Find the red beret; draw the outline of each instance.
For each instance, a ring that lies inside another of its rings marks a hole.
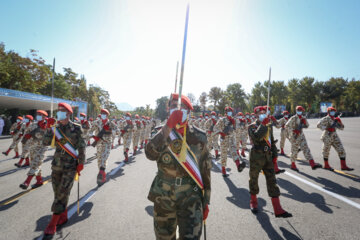
[[[335,111],[337,110],[333,107],[328,107],[327,110],[327,112],[334,111]]]
[[[216,113],[217,112],[213,111],[212,110],[211,115],[215,115],[216,117]]]
[[[37,110],[37,113],[40,114],[41,114],[47,117],[48,115],[48,113],[46,111],[42,110]]]
[[[289,113],[289,112],[285,110],[285,111],[282,112],[283,115],[288,115]]]
[[[263,106],[258,106],[254,108],[254,114],[255,114],[260,111],[266,111],[266,105],[265,107]]]
[[[86,117],[86,114],[84,113],[80,113],[80,116]]]
[[[138,114],[136,114],[135,117],[137,119],[139,119],[140,118]]]
[[[90,121],[93,121],[93,118],[89,118]]]
[[[187,96],[183,95],[181,95],[181,100],[182,104],[183,104],[189,108],[190,110],[194,110],[194,109],[189,98]],[[170,101],[173,100],[178,100],[179,96],[179,94],[177,93],[172,93],[170,97]]]
[[[297,106],[296,109],[298,111],[305,111],[305,109],[301,106]]]
[[[256,114],[252,113],[251,113],[252,116]]]
[[[245,115],[241,112],[240,112],[236,115],[240,116],[244,116]]]
[[[62,107],[66,109],[68,112],[73,113],[73,109],[72,108],[69,104],[62,102],[63,103],[59,103],[58,106],[58,107]]]
[[[109,115],[110,115],[109,111],[106,109],[101,109],[101,113],[103,113]]]
[[[229,106],[230,107],[225,107],[225,111],[233,111],[233,108]]]
[[[79,121],[79,119],[77,117],[73,118],[77,121]]]
[[[33,116],[31,115],[26,115],[25,117],[31,120],[33,120]]]
[[[248,112],[246,112],[245,115],[250,115],[250,113]]]
[[[132,116],[131,113],[127,112],[129,113],[126,113],[126,117],[127,116],[131,117]]]
[[[208,112],[207,114],[206,112],[205,116],[209,116]]]
[[[198,117],[203,118],[203,116],[201,115]]]
[[[17,119],[22,120],[24,119],[20,116],[18,116]]]
[[[268,109],[269,110],[271,111],[271,107],[266,105],[263,106],[265,111],[267,107]]]

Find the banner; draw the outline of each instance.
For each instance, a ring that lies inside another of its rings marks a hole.
[[[327,108],[330,107],[332,107],[332,103],[330,102],[320,102],[320,111],[321,113],[325,113],[327,112]]]

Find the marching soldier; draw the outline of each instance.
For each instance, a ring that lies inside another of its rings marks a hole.
[[[288,138],[288,133],[285,128],[285,126],[287,122],[289,119],[289,112],[285,110],[285,111],[282,112],[283,116],[278,122],[278,125],[277,123],[276,128],[281,128],[280,137],[280,143],[281,155],[285,155],[284,150],[283,151],[284,147],[286,138]]]
[[[151,130],[154,126],[155,128],[154,121],[152,121],[150,117],[147,117],[147,123],[145,133],[145,146],[148,142],[150,137],[151,131]]]
[[[216,132],[220,134],[221,161],[222,167],[222,173],[225,178],[229,175],[226,173],[227,153],[229,149],[233,159],[236,164],[238,172],[240,172],[244,169],[246,165],[244,161],[239,162],[241,160],[239,155],[238,155],[236,151],[235,134],[234,136],[236,127],[234,118],[232,117],[233,109],[230,107],[226,107],[225,110],[227,116],[221,119],[220,118],[214,128]]]
[[[91,125],[90,121],[87,121],[86,117],[87,117],[85,113],[80,113],[80,122],[83,132],[83,137],[88,146],[90,145],[90,133]]]
[[[134,126],[132,139],[133,145],[133,156],[136,155],[139,142],[140,137],[140,133],[143,128],[142,123],[138,114],[136,114],[135,117],[135,124]]]
[[[246,120],[248,125],[250,125],[252,123],[251,118],[251,116],[249,112],[246,112],[245,115]]]
[[[130,148],[133,134],[134,125],[131,119],[131,115],[130,113],[126,113],[125,121],[123,129],[121,131],[121,136],[123,137],[124,143],[123,149],[124,149],[125,162],[126,164],[129,160],[128,156],[129,148]]]
[[[122,137],[121,132],[121,130],[123,130],[125,122],[124,118],[122,116],[117,123],[118,133],[118,145],[119,145],[123,144],[121,142]]]
[[[21,141],[22,143],[22,151],[19,162],[14,164],[16,166],[20,168],[23,161],[25,159],[26,163],[22,166],[25,167],[30,165],[30,161],[29,157],[31,144],[31,135],[29,135],[29,134],[31,130],[31,125],[32,121],[31,122],[30,118],[32,119],[32,117],[31,115],[27,115],[29,120],[30,120],[29,122],[25,123],[23,123],[21,128],[20,131],[22,135],[23,133],[23,137]]]
[[[145,153],[148,159],[157,162],[158,172],[151,186],[148,199],[154,203],[154,227],[156,239],[175,239],[177,225],[179,230],[179,239],[200,239],[202,231],[202,222],[206,219],[209,212],[210,194],[211,188],[210,175],[211,163],[207,146],[207,142],[205,133],[197,128],[187,125],[187,117],[193,108],[189,99],[185,96],[181,96],[182,103],[181,110],[176,110],[178,106],[177,102],[178,94],[172,94],[169,101],[170,115],[166,123],[156,135],[151,138],[145,149]],[[185,164],[180,163],[179,155],[182,147],[182,138],[186,130],[186,142],[190,150],[187,150],[186,159],[191,156],[193,167],[196,172],[189,174],[185,169]]]
[[[56,143],[56,148],[51,168],[52,170],[51,176],[54,195],[54,200],[51,209],[53,213],[52,217],[44,232],[46,238],[56,233],[56,227],[64,224],[68,221],[67,214],[67,207],[70,193],[73,185],[74,179],[76,172],[80,175],[85,159],[85,153],[86,145],[82,135],[83,135],[81,126],[70,121],[70,117],[73,112],[72,107],[66,103],[59,103],[58,106],[57,119],[58,121],[53,129],[49,127],[55,123],[55,119],[51,118],[48,119],[47,124],[48,129],[45,134],[43,141],[43,144],[47,146],[51,144],[54,139]]]
[[[302,130],[304,128],[308,128],[309,124],[306,118],[302,116],[302,115],[305,110],[302,106],[296,106],[296,114],[289,119],[285,126],[287,130],[289,135],[289,139],[291,143],[291,169],[298,172],[299,171],[295,163],[299,150],[303,151],[304,156],[309,163],[312,169],[314,170],[322,167],[321,164],[315,163],[312,155],[309,148],[304,134]]]
[[[246,119],[244,118],[244,114],[241,112],[240,111],[237,115],[236,124],[236,143],[237,151],[238,155],[240,155],[239,150],[241,145],[242,150],[241,151],[241,156],[244,157],[245,157],[245,153],[247,140],[248,136],[248,127]]]
[[[43,162],[45,152],[47,147],[43,143],[44,136],[46,131],[47,127],[46,117],[48,116],[47,112],[43,110],[37,110],[37,114],[36,119],[37,121],[32,123],[29,128],[30,131],[25,135],[25,139],[31,139],[30,146],[30,157],[31,161],[30,164],[30,168],[27,174],[27,178],[24,183],[20,184],[20,188],[24,189],[24,190],[28,188],[33,177],[36,175],[36,182],[34,187],[38,187],[43,184],[43,180],[41,174],[41,166]]]
[[[212,111],[211,114],[211,118],[206,121],[205,124],[205,128],[207,139],[208,144],[207,146],[209,151],[213,148],[215,152],[215,156],[217,160],[220,156],[219,153],[218,134],[214,134],[214,128],[217,122],[216,116],[216,112]]]
[[[118,131],[117,125],[117,121],[116,118],[114,118],[110,121],[116,126],[116,128],[112,130],[111,146],[111,149],[114,149],[114,143],[116,135],[116,134]]]
[[[192,115],[189,119],[188,122],[189,125],[193,126],[194,125],[196,121],[195,116]]]
[[[111,115],[107,109],[101,109],[101,120],[94,122],[93,129],[99,133],[93,137],[95,141],[91,146],[96,146],[97,150],[96,156],[98,160],[98,164],[99,172],[97,176],[97,184],[102,185],[106,180],[106,175],[105,171],[107,164],[107,160],[110,154],[112,142],[112,131],[117,129],[115,124],[107,118]]]
[[[324,168],[325,169],[333,171],[334,169],[329,165],[328,161],[331,145],[336,150],[340,159],[341,165],[341,170],[351,171],[355,169],[349,168],[346,164],[346,155],[345,150],[339,137],[336,132],[336,129],[342,130],[344,129],[344,125],[339,117],[335,117],[336,109],[332,107],[327,108],[328,115],[323,118],[318,122],[317,127],[323,131],[321,138],[323,142],[322,153],[325,165]]]
[[[140,131],[140,149],[143,149],[144,147],[145,136],[145,132],[147,127],[146,117],[144,116],[141,117],[141,121],[142,129]]]
[[[251,150],[250,155],[249,188],[251,196],[250,205],[251,211],[256,214],[258,210],[257,194],[259,193],[258,179],[261,169],[265,175],[268,193],[272,200],[273,210],[274,208],[275,217],[287,218],[293,215],[282,209],[279,199],[280,193],[279,187],[277,186],[272,159],[277,156],[277,149],[274,140],[270,119],[266,114],[266,108],[260,106],[253,109],[258,119],[250,125],[248,130],[250,138],[254,144]]]
[[[12,135],[13,141],[7,151],[3,152],[2,153],[6,156],[8,156],[9,153],[13,148],[16,154],[14,158],[18,158],[19,157],[18,148],[18,144],[20,141],[23,134],[20,130],[22,126],[22,122],[23,118],[20,116],[18,116],[16,122],[12,124],[11,128],[10,129],[10,134]],[[26,115],[25,119],[25,123],[28,123],[33,120],[33,117],[30,115]]]

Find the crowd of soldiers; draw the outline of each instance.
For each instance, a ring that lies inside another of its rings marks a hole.
[[[19,116],[11,128],[12,142],[7,151],[2,153],[7,156],[14,149],[15,158],[20,158],[15,167],[30,166],[26,179],[19,187],[27,190],[33,177],[36,176],[36,182],[32,187],[43,186],[41,167],[47,146],[52,145],[55,149],[51,178],[54,192],[54,201],[51,208],[53,215],[45,231],[45,236],[54,235],[57,227],[67,222],[67,205],[75,174],[80,175],[85,159],[86,145],[96,147],[96,156],[99,170],[96,181],[99,186],[105,183],[107,162],[110,152],[114,147],[116,136],[119,144],[123,143],[124,163],[129,162],[129,152],[131,148],[134,157],[140,149],[145,148],[146,157],[157,162],[158,171],[150,190],[148,198],[154,202],[154,228],[157,239],[172,239],[178,225],[180,237],[187,236],[191,239],[199,239],[202,229],[202,221],[206,219],[209,212],[211,186],[210,171],[212,165],[210,152],[214,149],[214,159],[220,160],[222,177],[229,177],[226,170],[228,154],[233,160],[239,173],[247,166],[244,160],[246,156],[245,152],[249,151],[249,176],[250,208],[253,213],[257,213],[258,176],[261,171],[265,174],[268,193],[272,200],[275,216],[287,218],[293,215],[282,209],[279,199],[280,192],[275,175],[286,171],[277,167],[278,152],[273,134],[273,127],[280,128],[280,154],[285,156],[284,145],[287,138],[291,144],[291,169],[297,172],[296,161],[299,151],[303,151],[305,157],[312,169],[322,168],[321,164],[315,162],[308,147],[303,130],[309,126],[302,106],[296,107],[296,114],[291,117],[287,111],[283,111],[283,118],[278,120],[271,115],[271,109],[266,106],[257,106],[252,113],[235,113],[233,108],[226,106],[224,116],[213,112],[197,117],[191,116],[192,104],[186,96],[181,96],[181,108],[178,110],[178,95],[172,93],[168,107],[169,116],[165,124],[156,127],[156,121],[150,117],[135,115],[133,119],[130,113],[118,119],[110,117],[110,112],[103,108],[96,119],[88,118],[85,113],[80,113],[80,119],[75,118],[74,122],[70,121],[70,117],[73,113],[71,106],[65,103],[59,103],[56,118],[49,118],[47,111],[37,110],[35,120],[33,115]],[[327,115],[318,122],[317,126],[322,132],[324,169],[334,171],[328,161],[331,145],[338,152],[342,170],[352,171],[346,164],[346,153],[336,130],[343,130],[344,126],[340,118],[336,116],[336,108],[330,107]],[[196,164],[195,169],[189,171],[184,168],[180,156],[184,142],[188,145],[185,161],[192,158]],[[22,151],[19,155],[18,144],[22,142]],[[165,190],[174,188],[174,191]]]

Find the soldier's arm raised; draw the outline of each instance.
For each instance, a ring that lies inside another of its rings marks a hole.
[[[169,136],[171,129],[165,124],[160,131],[151,138],[145,148],[145,152],[146,156],[148,159],[153,161],[159,159],[161,152],[163,152],[166,148],[168,144],[167,139]]]

